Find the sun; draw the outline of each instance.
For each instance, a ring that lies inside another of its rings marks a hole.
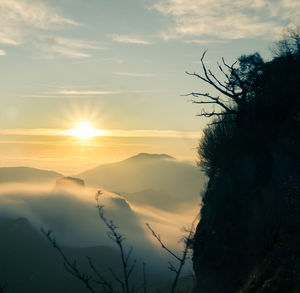
[[[102,135],[102,131],[94,128],[92,126],[89,122],[79,122],[76,127],[65,131],[66,134],[71,136],[75,136],[82,139],[88,139],[93,137]]]

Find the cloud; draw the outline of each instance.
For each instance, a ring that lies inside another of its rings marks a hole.
[[[298,0],[224,0],[204,0],[200,1],[186,0],[158,0],[153,4],[151,8],[166,16],[171,18],[172,22],[168,28],[159,34],[161,38],[166,40],[184,37],[192,37],[197,36],[208,37],[214,37],[226,39],[232,39],[258,37],[264,37],[273,38],[277,36],[281,33],[283,25],[288,21],[296,17],[300,5]]]
[[[137,77],[153,77],[154,75],[150,73],[143,73],[127,72],[115,72],[116,75],[122,76]]]
[[[51,29],[61,25],[78,25],[78,23],[71,19],[63,16],[61,14],[58,10],[52,7],[47,5],[44,1],[30,0],[9,0],[11,1],[4,0],[0,0],[0,7],[1,23],[8,22],[8,25],[13,25],[17,24],[26,25],[37,28],[42,29]]]
[[[101,50],[106,49],[99,44],[95,42],[88,41],[57,36],[44,36],[41,38],[43,42],[38,44],[38,47],[44,51],[47,55],[45,56],[52,57],[59,55],[69,58],[87,58],[91,56],[89,52],[92,50]]]
[[[21,218],[26,218],[36,231],[40,231],[41,227],[53,230],[55,237],[61,245],[74,247],[91,247],[101,245],[109,247],[115,247],[114,243],[107,235],[107,227],[100,219],[96,208],[95,196],[97,189],[88,187],[82,188],[72,184],[59,188],[43,184],[30,184],[12,183],[12,184],[0,184],[0,220],[13,220]],[[177,240],[182,238],[182,226],[189,227],[192,220],[191,216],[198,213],[199,207],[196,203],[185,205],[181,212],[172,213],[163,211],[149,206],[145,207],[132,204],[123,197],[102,188],[101,202],[106,217],[118,226],[119,231],[129,239],[127,243],[134,246],[134,257],[147,263],[154,271],[159,272],[160,277],[167,280],[171,277],[168,270],[161,270],[162,263],[168,264],[169,258],[161,253],[160,247],[145,226],[145,222],[152,224],[154,229],[162,234],[166,245],[176,253],[182,251],[182,243]]]
[[[30,136],[54,136],[61,135],[63,134],[63,130],[59,129],[51,129],[39,128],[37,129],[0,129],[0,135],[5,135]]]
[[[154,129],[146,130],[128,130],[114,129],[108,130],[98,129],[99,136],[114,137],[140,137],[172,138],[194,139],[198,139],[202,136],[201,132],[186,131],[168,130],[152,130]],[[9,135],[22,136],[65,136],[69,133],[64,129],[57,129],[40,128],[36,129],[0,129],[0,135],[11,136]]]
[[[7,54],[5,50],[0,49],[0,56],[6,56]]]
[[[150,45],[153,43],[149,41],[148,41],[136,36],[130,35],[125,35],[111,34],[107,36],[113,40],[113,41],[121,43],[137,44],[142,45]]]
[[[210,44],[223,43],[226,41],[224,40],[208,39],[187,39],[189,40],[184,40],[185,43],[192,44],[200,44],[198,45]]]
[[[91,246],[102,244],[111,246],[112,243],[106,235],[106,228],[99,218],[95,205],[95,199],[96,189],[90,188],[81,188],[75,185],[63,186],[60,188],[50,188],[45,184],[36,185],[12,183],[13,184],[1,184],[0,199],[0,220],[4,218],[12,219],[22,217],[27,218],[38,231],[42,226],[53,229],[60,242],[70,245]],[[126,233],[130,239],[136,239],[135,234],[142,238],[138,243],[144,245],[149,244],[142,229],[142,225],[139,218],[131,209],[128,202],[123,198],[117,195],[102,189],[102,198],[101,202],[105,205],[105,212],[122,228],[122,232]],[[82,214],[82,218],[77,216]]]
[[[6,28],[4,24],[3,26],[2,20],[0,18],[0,44],[7,45],[11,45],[16,46],[21,44],[21,34],[19,30],[13,28],[7,27]],[[1,18],[1,14],[0,17]]]
[[[154,129],[148,130],[118,130],[114,129],[116,130],[103,130],[103,136],[127,137],[151,137],[170,138],[197,139],[201,138],[201,132],[184,131],[170,130],[152,130]]]
[[[58,29],[65,25],[78,25],[77,22],[69,18],[63,16],[58,10],[51,6],[47,5],[44,1],[32,0],[31,1],[27,0],[0,0],[0,43],[11,45],[19,45],[24,42],[25,36],[30,33],[31,30],[37,29],[41,30]]]
[[[139,94],[148,92],[150,91],[142,90],[94,90],[90,89],[84,90],[79,90],[71,88],[67,88],[61,87],[61,88],[53,91],[49,91],[31,94],[24,94],[18,95],[16,96],[20,98],[39,99],[61,99],[65,98],[69,99],[76,98],[76,99],[81,98],[86,98],[100,96],[118,95],[127,94]]]
[[[85,90],[62,90],[55,92],[55,93],[59,95],[64,95],[68,96],[72,95],[79,96],[87,96],[104,95],[112,95],[124,93],[121,91],[103,91]]]

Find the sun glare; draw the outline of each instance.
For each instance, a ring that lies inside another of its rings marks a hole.
[[[76,127],[65,131],[66,134],[71,136],[75,136],[82,139],[86,139],[91,138],[95,136],[99,136],[102,135],[102,131],[97,129],[93,128],[91,124],[87,122],[81,122],[83,123],[79,123]]]

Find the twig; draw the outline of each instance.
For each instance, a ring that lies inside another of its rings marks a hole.
[[[146,223],[147,228],[148,228],[154,237],[155,238],[156,238],[159,243],[160,243],[161,247],[165,250],[171,255],[179,261],[181,261],[181,258],[179,257],[172,251],[163,243],[159,234],[156,234],[156,233],[152,228],[149,223]]]
[[[96,268],[93,263],[91,258],[89,257],[87,257],[89,264],[92,270],[97,276],[99,279],[100,280],[95,280],[93,281],[100,285],[101,285],[104,291],[104,292],[113,293],[114,291],[114,290],[110,282],[108,282]]]
[[[123,279],[119,278],[115,272],[110,268],[111,273],[117,282],[118,281],[121,285],[123,293],[131,293],[136,292],[135,286],[130,286],[130,279],[131,275],[135,268],[136,260],[131,262],[130,260],[133,248],[132,247],[126,252],[125,248],[123,243],[126,238],[121,234],[117,231],[118,227],[114,225],[113,221],[107,219],[104,213],[104,207],[100,203],[100,198],[102,194],[101,190],[98,190],[96,194],[96,199],[99,216],[109,230],[108,235],[109,238],[116,243],[119,249],[120,253],[123,273]]]
[[[166,246],[162,241],[159,234],[156,233],[148,223],[146,223],[146,225],[151,232],[152,234],[157,240],[160,244],[164,250],[165,250],[179,262],[178,268],[176,268],[170,261],[168,267],[170,271],[175,273],[175,277],[173,281],[170,293],[175,293],[178,283],[180,275],[185,264],[188,256],[188,252],[191,247],[192,240],[194,233],[194,227],[195,223],[198,218],[198,215],[193,221],[191,227],[187,230],[188,234],[183,240],[184,240],[184,249],[183,249],[181,257],[177,255],[167,247]],[[159,292],[160,292],[158,288],[157,290]]]
[[[81,272],[80,271],[77,265],[76,261],[71,262],[67,257],[61,248],[57,243],[54,237],[52,237],[52,231],[50,230],[46,231],[42,226],[41,231],[56,250],[58,251],[62,258],[64,262],[64,266],[67,271],[82,282],[90,292],[95,293],[97,293],[96,292],[92,286],[91,283],[93,280],[92,276],[89,275]]]

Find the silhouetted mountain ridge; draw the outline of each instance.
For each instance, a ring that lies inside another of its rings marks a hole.
[[[167,154],[156,154],[144,153],[140,153],[127,159],[125,160],[145,160],[162,159],[175,160],[175,158]]]

